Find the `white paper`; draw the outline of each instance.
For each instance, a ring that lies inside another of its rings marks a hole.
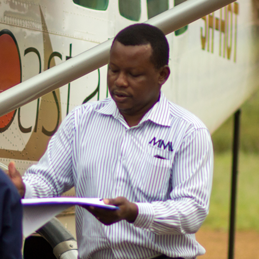
[[[101,199],[97,198],[90,198],[68,197],[57,197],[53,198],[40,198],[22,199],[23,211],[23,234],[26,238],[28,236],[48,222],[50,220],[61,212],[70,207],[76,205],[82,206],[91,205],[93,206],[111,210],[118,209],[118,207],[111,205],[106,205]]]

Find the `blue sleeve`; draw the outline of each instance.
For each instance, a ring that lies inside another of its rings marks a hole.
[[[16,188],[8,177],[4,172],[0,170],[0,259],[21,259],[22,257],[21,253],[22,243],[22,211],[21,198]]]

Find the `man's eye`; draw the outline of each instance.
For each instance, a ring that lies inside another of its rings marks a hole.
[[[113,73],[117,73],[118,71],[119,70],[115,69],[110,68],[109,70]]]
[[[113,73],[116,73],[120,71],[117,69],[111,69]]]
[[[129,74],[133,77],[139,77],[141,75],[139,74],[131,73]]]

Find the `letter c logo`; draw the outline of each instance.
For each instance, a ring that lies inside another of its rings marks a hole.
[[[5,29],[5,30],[0,31],[0,93],[8,89],[21,82],[21,62],[19,50],[18,45],[14,36],[11,31]],[[0,133],[8,129],[12,122],[14,118],[16,110],[0,117]]]

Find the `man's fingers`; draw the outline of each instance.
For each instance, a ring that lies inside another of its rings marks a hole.
[[[119,210],[112,211],[110,210],[105,209],[92,206],[84,207],[92,214],[101,222],[106,225],[109,225],[117,222],[121,220],[126,220],[131,223],[135,221],[138,214],[138,208],[136,204],[134,203],[129,202],[125,197],[116,197],[118,198],[110,199],[104,199],[103,201],[105,204],[114,205],[119,207]]]
[[[106,225],[109,225],[114,223],[120,220],[119,216],[117,215],[116,211],[109,210],[93,206],[84,206],[84,208],[88,210],[94,217],[102,223]]]

